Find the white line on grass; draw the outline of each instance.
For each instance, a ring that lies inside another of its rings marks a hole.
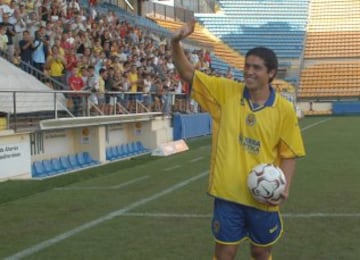
[[[182,167],[180,165],[177,165],[163,169],[163,171],[169,171]]]
[[[165,218],[210,218],[213,216],[210,214],[181,214],[161,213],[157,213],[135,212],[131,212],[133,213],[128,213],[122,214],[122,216],[141,217]],[[281,215],[286,218],[346,218],[344,217],[352,218],[356,218],[360,217],[360,213],[286,213]]]
[[[117,185],[109,186],[102,186],[104,187],[98,186],[86,186],[80,187],[81,186],[66,187],[61,187],[53,189],[55,190],[106,190],[119,189],[127,186],[132,184],[143,180],[149,178],[149,176],[144,176],[142,177],[136,178],[127,182],[121,183]]]
[[[304,132],[306,130],[318,125],[326,122],[331,120],[331,118],[327,118],[327,119],[322,120],[309,125],[302,128],[301,131]]]
[[[290,218],[343,218],[347,217],[352,218],[356,218],[360,217],[360,213],[286,213],[281,215],[285,216],[283,217]]]
[[[21,251],[15,254],[5,258],[5,260],[9,260],[20,259],[32,255],[66,239],[75,235],[83,231],[96,226],[104,222],[112,219],[116,217],[120,216],[133,209],[157,199],[161,197],[177,190],[207,175],[209,171],[205,171],[195,176],[178,183],[157,193],[153,195],[139,200],[125,207],[115,211],[111,212],[104,216],[94,220],[81,225],[73,229],[49,239]]]
[[[201,156],[196,158],[195,158],[189,161],[192,162],[196,162],[204,159],[205,158]]]

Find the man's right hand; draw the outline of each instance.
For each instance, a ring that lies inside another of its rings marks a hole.
[[[191,20],[185,24],[175,32],[172,38],[173,43],[174,42],[178,42],[190,35],[194,32],[196,21],[193,19]]]

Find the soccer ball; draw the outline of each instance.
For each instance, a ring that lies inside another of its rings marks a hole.
[[[248,176],[248,187],[253,197],[258,201],[264,203],[268,201],[276,201],[280,199],[281,193],[285,190],[286,182],[285,176],[280,168],[271,164],[260,164],[253,168]]]

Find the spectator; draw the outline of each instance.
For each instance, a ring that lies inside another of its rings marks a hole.
[[[50,5],[49,0],[43,0],[41,3],[41,5],[38,10],[38,12],[40,19],[42,23],[42,25],[47,25],[45,24],[49,21],[50,15]]]
[[[107,70],[103,68],[102,67],[99,71],[99,76],[96,83],[95,88],[96,91],[99,108],[102,114],[105,114],[106,105],[105,94],[105,81],[107,78],[107,74],[108,76]]]
[[[13,60],[15,48],[14,50],[14,43],[13,39],[16,34],[15,32],[15,28],[13,24],[9,23],[9,13],[3,13],[2,17],[2,21],[0,24],[0,26],[3,26],[6,30],[7,40],[8,38],[7,45],[7,55],[10,60]]]
[[[151,111],[152,105],[152,97],[150,91],[151,91],[151,87],[153,83],[153,79],[151,74],[149,73],[144,73],[143,78],[143,103],[146,108],[150,111]]]
[[[138,76],[136,65],[132,65],[131,68],[130,72],[128,74],[128,80],[130,84],[130,93],[129,98],[128,111],[132,112],[136,111],[136,94],[138,91],[138,85],[139,81]]]
[[[162,100],[161,99],[162,107],[162,111],[165,115],[169,115],[170,114],[171,106],[171,99],[170,88],[165,84],[163,85]]]
[[[20,40],[19,45],[21,61],[21,68],[25,71],[30,73],[31,69],[30,69],[29,65],[31,65],[32,57],[32,51],[34,47],[34,43],[32,38],[30,35],[29,31],[25,30],[23,33],[23,38],[24,39]]]
[[[6,4],[4,0],[0,0],[0,23],[4,22],[3,21],[3,16],[4,14],[8,14],[11,13],[11,10],[8,4],[7,3]]]
[[[74,10],[76,12],[80,12],[80,6],[78,2],[78,0],[72,0],[68,1],[68,8],[70,8]]]
[[[22,14],[21,15],[20,10],[15,10],[14,15],[15,19],[14,29],[16,33],[14,37],[14,47],[15,49],[19,49],[19,43],[20,41],[23,37],[23,33],[26,29],[26,25],[25,18],[26,13]],[[22,6],[24,6],[23,4]],[[25,12],[24,10],[23,12]]]
[[[66,61],[64,56],[60,55],[59,51],[59,47],[57,45],[53,45],[51,49],[52,50],[51,55],[48,56],[46,63],[46,69],[49,70],[49,74],[55,81],[55,89],[60,90],[67,90],[68,88],[66,82],[65,73]]]
[[[67,82],[70,75],[73,70],[73,69],[77,67],[81,68],[84,67],[88,67],[87,64],[78,64],[78,62],[77,58],[75,54],[75,50],[72,48],[68,49],[66,49],[64,57],[66,61],[65,74],[66,80]]]
[[[25,19],[26,26],[28,31],[29,31],[30,35],[30,36],[34,38],[35,34],[35,32],[39,30],[40,26],[40,22],[39,17],[38,17],[36,12],[31,12]]]
[[[7,50],[7,46],[8,38],[6,34],[6,27],[2,25],[0,25],[0,49],[1,51],[5,51]]]
[[[34,67],[41,73],[43,73],[48,53],[48,40],[45,34],[45,27],[42,26],[36,33],[35,31],[35,38],[32,56],[32,62]],[[36,71],[35,74],[41,80],[41,76]]]
[[[35,3],[34,0],[26,0],[25,3],[25,7],[26,11],[28,14],[34,11],[35,7]],[[39,0],[35,0],[37,1]]]
[[[78,68],[74,67],[72,68],[71,74],[68,80],[68,84],[70,89],[74,92],[81,91],[85,86],[85,85],[81,76],[78,72]],[[73,114],[76,116],[80,116],[82,111],[81,112],[82,106],[82,95],[80,94],[70,94],[71,99],[72,97],[73,109]]]

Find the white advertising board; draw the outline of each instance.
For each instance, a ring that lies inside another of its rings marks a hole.
[[[16,143],[0,144],[0,180],[8,179],[14,177],[27,175],[30,177],[31,168],[31,164],[30,145],[27,139],[26,142]]]

